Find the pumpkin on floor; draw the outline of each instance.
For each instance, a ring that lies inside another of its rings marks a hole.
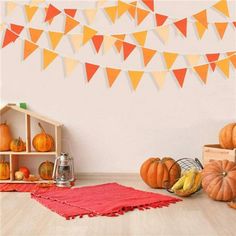
[[[204,168],[202,172],[202,184],[203,190],[207,193],[209,197],[215,200],[222,201],[230,201],[236,197],[236,163],[226,160],[220,161],[222,160],[217,160],[219,161],[212,161],[207,164]]]
[[[8,126],[5,121],[5,123],[1,123],[0,126],[0,138],[1,136],[0,143],[0,151],[9,151],[10,149],[10,143],[12,139],[12,138],[9,126]]]
[[[231,123],[222,128],[219,134],[219,142],[221,147],[227,149],[232,149],[236,148],[236,123]]]
[[[144,182],[152,188],[166,188],[167,184],[171,186],[173,185],[176,180],[180,177],[181,173],[181,169],[179,165],[171,158],[169,157],[165,157],[161,159],[157,157],[152,157],[148,159],[142,164],[142,165],[140,169],[140,175]],[[171,171],[169,171],[170,169],[171,167]]]
[[[40,177],[44,180],[52,180],[53,171],[54,165],[54,163],[48,161],[44,161],[46,162],[41,163],[38,170],[39,172]]]
[[[23,143],[23,139],[22,141],[21,137],[17,138],[19,139],[13,139],[10,144],[10,147],[11,151],[17,152],[21,152],[26,150],[26,146],[24,141]]]
[[[9,163],[4,161],[5,160],[1,160],[0,165],[0,180],[6,180],[10,178],[10,167]]]

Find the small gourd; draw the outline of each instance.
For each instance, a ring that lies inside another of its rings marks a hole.
[[[18,139],[13,139],[10,144],[10,147],[11,151],[17,152],[21,152],[26,150],[26,145],[21,138],[20,136]]]
[[[10,167],[9,163],[4,161],[5,160],[1,160],[0,163],[0,180],[6,180],[10,178]]]

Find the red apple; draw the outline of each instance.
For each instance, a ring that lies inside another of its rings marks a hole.
[[[21,167],[20,166],[19,171],[23,173],[25,178],[28,178],[30,174],[30,172],[28,168],[26,167]]]

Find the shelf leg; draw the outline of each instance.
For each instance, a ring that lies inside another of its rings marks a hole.
[[[30,115],[26,114],[25,117],[25,121],[26,137],[26,152],[31,152],[31,126]]]
[[[12,155],[11,153],[10,158],[10,179],[12,182],[15,178],[15,171],[17,171],[18,167],[18,160],[16,155]]]

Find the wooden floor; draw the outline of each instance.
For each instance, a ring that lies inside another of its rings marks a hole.
[[[119,236],[117,235],[127,236],[131,235],[138,236],[147,236],[151,235],[156,236],[194,236],[211,236],[215,235],[226,236],[236,236],[236,211],[230,208],[224,203],[211,200],[203,193],[201,192],[190,198],[185,198],[181,203],[173,204],[166,208],[153,209],[142,211],[135,210],[118,217],[95,217],[91,218],[87,217],[74,219],[69,221],[47,209],[31,198],[29,193],[0,193],[0,204],[1,209],[0,222],[0,236],[85,236]],[[93,185],[108,182],[117,182],[121,184],[134,187],[138,189],[167,194],[166,190],[152,190],[143,184],[141,180],[128,180],[124,179],[116,180],[88,180],[83,180],[78,183],[78,186]]]

